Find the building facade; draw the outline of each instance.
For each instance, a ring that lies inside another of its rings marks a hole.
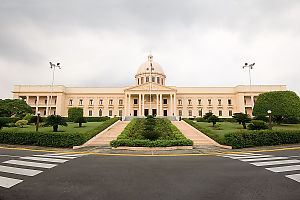
[[[145,116],[147,115],[185,117],[202,117],[205,113],[210,112],[220,117],[226,118],[231,117],[233,113],[240,112],[246,113],[252,116],[252,108],[259,94],[271,91],[286,91],[286,85],[253,85],[251,86],[241,85],[233,87],[187,87],[165,86],[166,75],[160,65],[154,61],[152,55],[148,55],[148,60],[140,66],[136,75],[135,74],[136,85],[127,87],[67,87],[60,85],[51,86],[33,85],[15,85],[13,91],[13,99],[22,99],[28,103],[33,109],[35,113],[40,112],[42,116],[47,116],[51,114],[66,116],[70,107],[82,107],[84,111],[84,116],[96,117],[103,116],[109,116],[111,117],[118,116],[122,117],[127,116]]]

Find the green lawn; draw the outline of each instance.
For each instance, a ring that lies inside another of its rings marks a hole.
[[[216,127],[214,127],[213,128],[212,123],[202,122],[195,122],[197,123],[202,127],[211,130],[214,134],[218,135],[222,138],[224,138],[224,135],[227,133],[234,132],[240,130],[244,129],[243,128],[241,124],[228,122],[217,122]],[[273,125],[273,130],[277,130],[281,129],[288,130],[295,130],[300,129],[300,124],[283,124],[279,126],[274,124]]]
[[[68,126],[59,126],[58,131],[61,132],[70,132],[83,133],[95,128],[104,122],[91,122],[85,123],[79,128],[77,123],[68,122]],[[33,125],[28,125],[23,128],[15,127],[3,127],[3,130],[13,130],[21,132],[34,131],[36,127]],[[39,132],[52,132],[52,127],[39,127]]]

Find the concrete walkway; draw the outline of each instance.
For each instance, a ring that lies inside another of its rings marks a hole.
[[[207,145],[221,147],[225,148],[229,148],[231,147],[221,145],[204,134],[187,123],[183,121],[172,121],[172,125],[173,124],[183,133],[185,137],[193,141],[194,142],[194,146],[200,146]]]
[[[121,133],[130,121],[118,121],[91,139],[81,146],[77,147],[75,147],[75,149],[89,146],[109,146],[110,142],[111,141],[117,139],[117,138]]]

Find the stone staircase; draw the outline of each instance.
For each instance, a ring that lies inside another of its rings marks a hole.
[[[207,136],[190,125],[183,121],[172,121],[172,125],[173,124],[183,133],[186,138],[190,139],[194,142],[194,146],[200,146],[207,145],[220,147],[227,148],[232,148],[227,146],[221,145]]]
[[[81,146],[77,147],[73,147],[74,149],[79,148],[90,146],[109,146],[110,142],[111,141],[117,139],[117,138],[121,133],[130,121],[118,121],[103,131],[98,134],[94,137]]]

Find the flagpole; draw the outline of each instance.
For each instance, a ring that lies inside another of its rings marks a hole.
[[[150,112],[152,116],[153,112],[152,114],[151,102],[152,100],[151,96],[151,92],[152,86],[151,88],[152,84],[152,58],[153,60],[152,55],[150,55],[150,108],[149,112],[150,110],[149,114]]]

